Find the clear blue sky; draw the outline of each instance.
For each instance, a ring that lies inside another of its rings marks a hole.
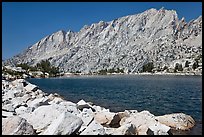
[[[58,2],[3,2],[2,5],[2,58],[7,59],[21,52],[38,41],[44,37],[53,33],[59,30],[63,30],[67,31],[69,30],[78,31],[85,25],[89,25],[101,21],[110,21],[119,17],[140,13],[148,9],[153,8],[159,9],[162,7],[171,10],[171,9],[176,10],[179,18],[185,17],[186,21],[189,21],[198,17],[202,14],[202,2],[138,2]]]

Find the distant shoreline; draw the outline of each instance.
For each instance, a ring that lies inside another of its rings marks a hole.
[[[83,74],[83,75],[78,74],[76,75],[72,74],[72,75],[61,76],[53,77],[45,77],[47,78],[43,77],[38,77],[26,78],[29,79],[34,79],[32,78],[37,79],[42,79],[40,78],[44,79],[51,78],[55,79],[60,78],[73,78],[77,77],[75,78],[80,77],[104,77],[115,76],[196,76],[194,77],[201,76],[202,78],[202,74],[200,75],[193,74],[193,75],[192,74],[188,75],[182,74],[116,74],[100,75],[87,75]]]
[[[202,74],[186,73],[141,73],[125,74],[120,73],[122,74],[116,73],[114,74],[108,74],[104,75],[94,74],[71,74],[55,77],[56,78],[62,78],[71,77],[86,76],[120,76],[124,75],[129,76],[141,76],[139,75],[143,76],[148,75],[154,76],[155,75],[159,76],[157,75],[165,76],[169,75],[176,76],[202,76]]]

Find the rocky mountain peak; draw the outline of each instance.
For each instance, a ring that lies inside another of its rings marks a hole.
[[[190,57],[192,60],[197,55],[202,53],[202,16],[201,16],[187,23],[183,17],[180,21],[175,10],[167,10],[163,8],[159,9],[159,10],[152,8],[141,13],[122,17],[108,22],[101,21],[91,24],[90,26],[86,25],[78,32],[69,31],[67,32],[60,30],[42,39],[31,47],[26,50],[22,53],[8,60],[4,61],[5,64],[29,63],[34,65],[42,60],[48,59],[51,63],[65,72],[74,72],[78,71],[86,73],[99,71],[105,69],[116,69],[118,68],[123,69],[127,72],[137,72],[141,69],[143,65],[151,61],[156,67],[160,68],[164,66],[172,66],[172,62],[178,60],[185,60]]]

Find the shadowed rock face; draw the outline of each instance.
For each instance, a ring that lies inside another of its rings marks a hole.
[[[122,17],[109,22],[100,21],[99,23],[95,23],[89,26],[85,25],[79,32],[74,32],[70,31],[66,32],[61,30],[48,36],[47,36],[36,43],[20,54],[19,54],[8,60],[4,61],[5,64],[27,63],[34,65],[42,60],[49,59],[51,63],[65,72],[74,72],[78,71],[86,73],[93,72],[104,69],[119,68],[123,69],[127,72],[137,72],[146,62],[153,61],[155,66],[163,66],[165,65],[170,66],[172,61],[180,59],[185,59],[190,56],[202,54],[202,16],[187,23],[184,18],[179,21],[176,11],[162,9],[158,10],[154,9],[150,9],[138,14]]]

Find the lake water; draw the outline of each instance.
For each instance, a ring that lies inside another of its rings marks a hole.
[[[165,76],[157,75],[159,76],[145,75],[119,75],[115,76],[81,76],[65,78],[59,78],[37,79],[29,79],[28,81],[39,86],[44,92],[51,93],[57,93],[63,96],[67,100],[77,103],[79,100],[83,99],[87,102],[91,102],[109,109],[114,112],[118,111],[122,111],[130,109],[139,110],[137,111],[147,110],[156,116],[161,115],[180,112],[190,115],[196,120],[197,125],[193,131],[188,134],[202,134],[202,76],[175,76],[169,75]]]

